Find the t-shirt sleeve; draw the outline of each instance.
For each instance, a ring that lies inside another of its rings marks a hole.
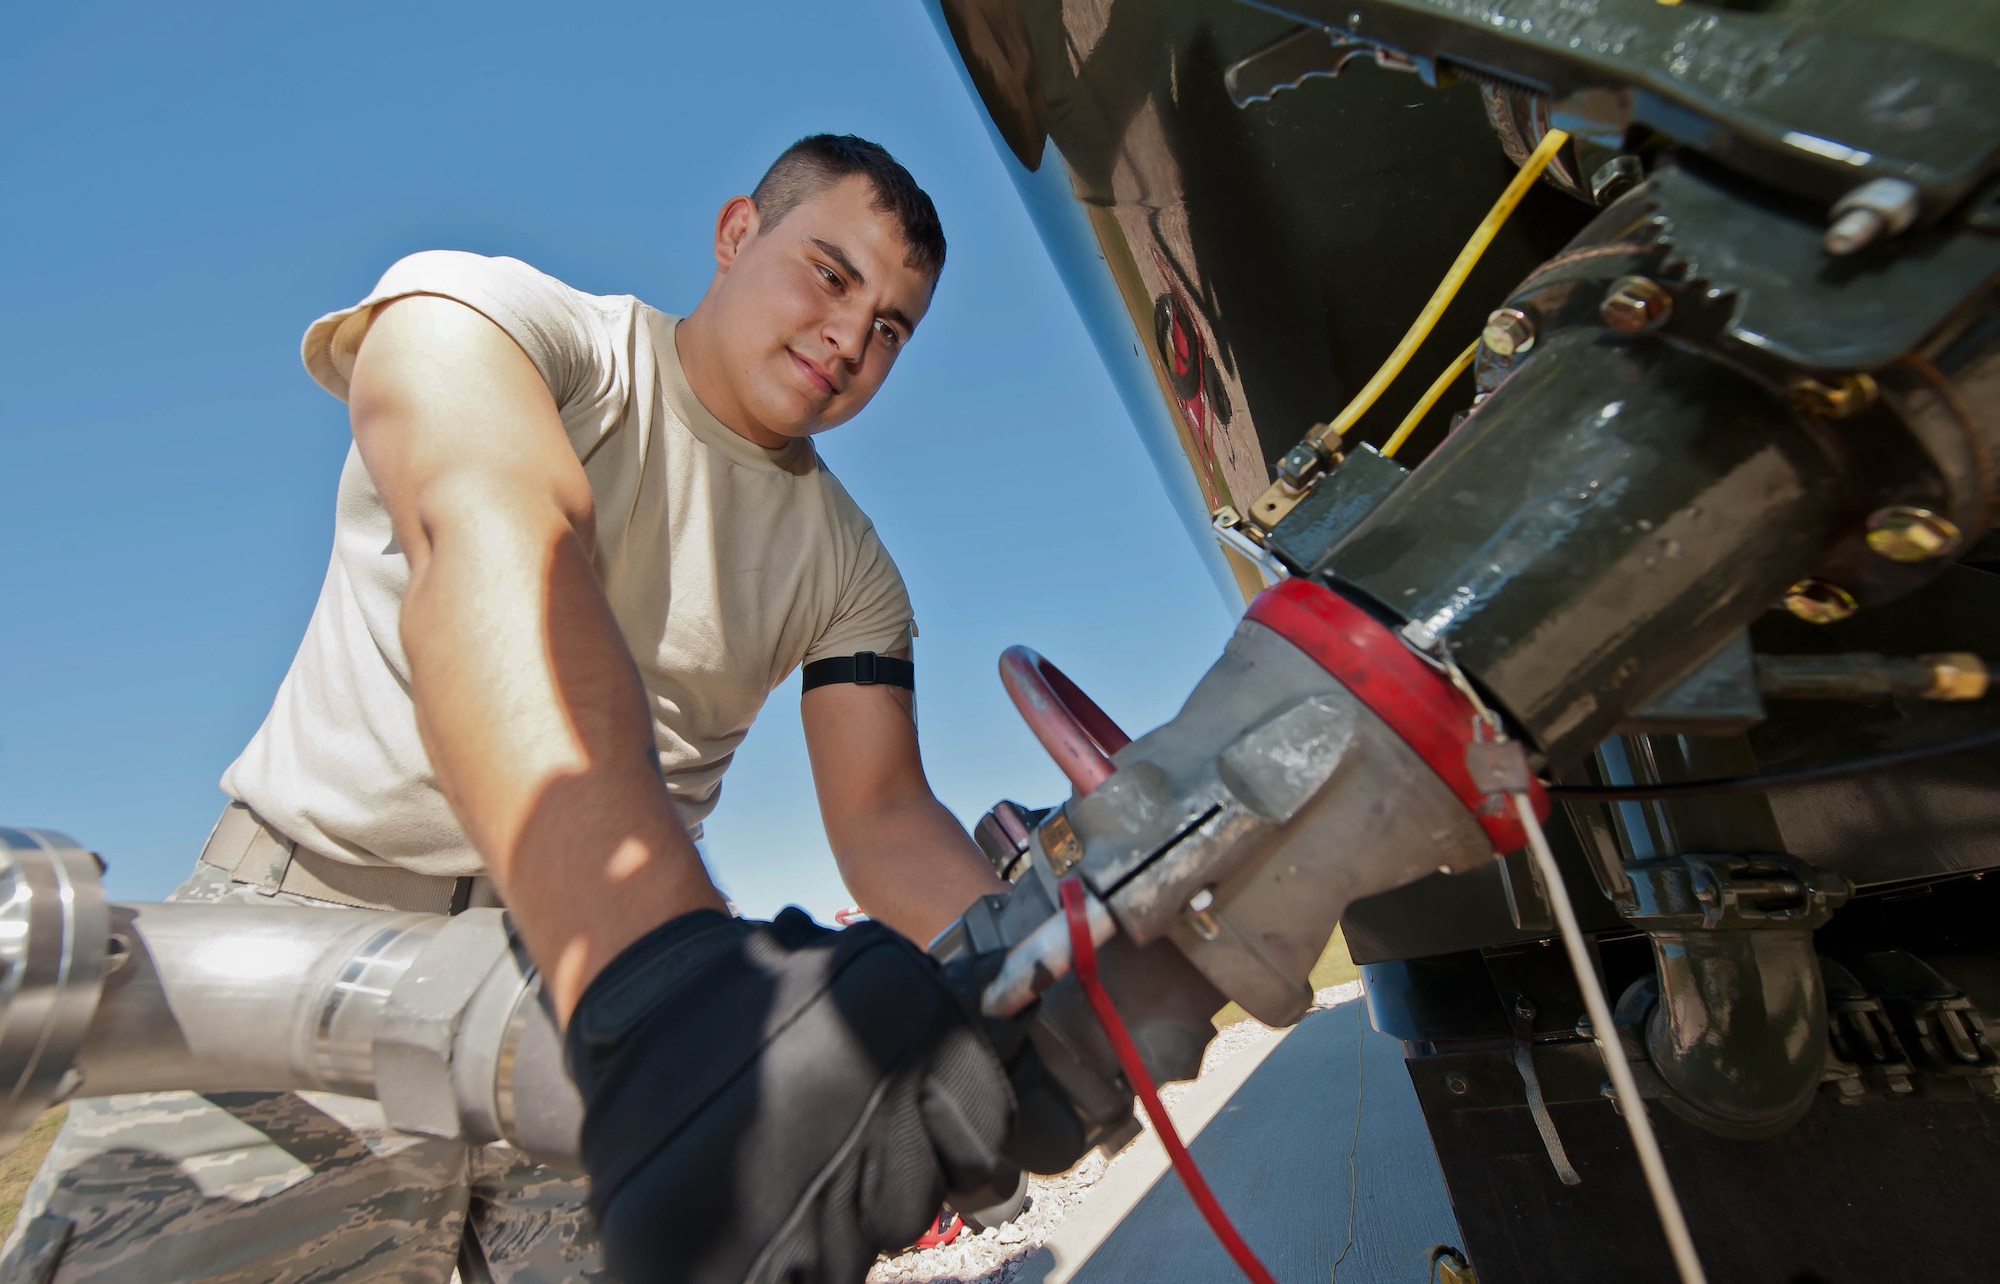
[[[900,650],[911,644],[912,610],[907,590],[897,568],[872,525],[865,528],[859,543],[854,570],[831,623],[809,649],[804,662],[867,651],[885,654]]]
[[[592,298],[518,260],[456,251],[427,251],[407,256],[391,266],[368,296],[351,307],[325,315],[310,326],[302,343],[302,359],[315,381],[345,402],[356,355],[376,306],[411,295],[438,295],[466,304],[499,325],[526,353],[547,383],[580,454],[594,443],[576,438],[601,419],[589,410],[619,396],[622,374],[610,326]]]

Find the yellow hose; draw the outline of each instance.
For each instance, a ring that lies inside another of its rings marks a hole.
[[[1447,368],[1429,387],[1383,446],[1380,453],[1385,457],[1393,457],[1423,418],[1449,387],[1470,365],[1477,351],[1480,341],[1475,338],[1451,363]]]
[[[1314,437],[1321,443],[1345,433],[1365,414],[1406,365],[1463,284],[1491,241],[1569,136],[1564,130],[1551,128],[1522,166],[1471,236],[1412,325],[1378,371],[1328,426]]]

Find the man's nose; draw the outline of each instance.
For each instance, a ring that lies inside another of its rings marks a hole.
[[[848,363],[858,363],[862,360],[872,327],[872,316],[842,309],[829,318],[824,329],[824,336],[837,354]]]

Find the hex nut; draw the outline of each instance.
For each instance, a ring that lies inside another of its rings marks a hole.
[[[1664,323],[1672,313],[1672,298],[1663,287],[1648,278],[1637,276],[1625,276],[1613,282],[1600,308],[1600,314],[1605,324],[1614,331],[1627,334],[1638,333]]]
[[[1796,617],[1807,622],[1819,624],[1834,623],[1852,616],[1858,609],[1858,604],[1850,593],[1838,586],[1822,580],[1808,578],[1791,586],[1784,599],[1785,608]]]
[[[1536,337],[1535,327],[1531,318],[1519,309],[1509,307],[1499,309],[1490,314],[1481,335],[1481,341],[1488,351],[1501,360],[1510,360],[1516,356],[1525,354],[1533,347]]]
[[[1867,519],[1866,541],[1871,550],[1883,557],[1899,563],[1918,563],[1941,556],[1956,546],[1960,539],[1960,532],[1954,523],[1928,509],[1905,505],[1895,505],[1876,510]]]
[[[1645,174],[1642,162],[1634,155],[1622,154],[1613,157],[1597,169],[1590,177],[1590,187],[1593,198],[1599,206],[1608,205],[1645,180]]]

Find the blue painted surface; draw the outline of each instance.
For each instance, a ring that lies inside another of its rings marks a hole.
[[[1157,378],[1144,346],[1152,341],[1136,329],[1081,206],[1074,197],[1069,169],[1053,139],[1048,141],[1041,165],[1032,173],[1016,159],[987,116],[948,31],[938,0],[924,0],[952,66],[956,69],[995,150],[1040,237],[1158,475],[1160,483],[1230,614],[1239,616],[1247,604],[1211,529],[1209,511],[1181,442],[1176,421],[1161,394]]]

